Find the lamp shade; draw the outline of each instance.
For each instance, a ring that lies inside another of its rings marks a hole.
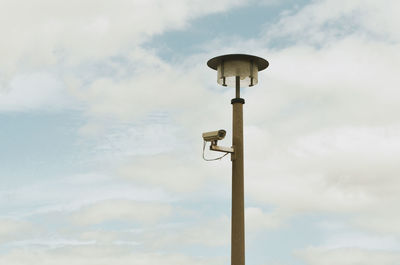
[[[246,87],[256,85],[258,82],[258,72],[268,67],[268,63],[265,59],[258,57],[250,55],[240,54],[232,54],[215,57],[208,61],[207,64],[211,69],[217,70],[217,80],[218,84],[231,87],[235,87],[236,83],[236,76],[239,76],[240,83],[240,87]]]

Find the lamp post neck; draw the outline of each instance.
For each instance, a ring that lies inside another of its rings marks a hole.
[[[245,100],[241,98],[240,97],[240,76],[236,76],[235,81],[236,90],[235,99],[234,97],[231,101],[231,104],[239,103],[244,104],[245,102]]]
[[[236,76],[235,84],[236,86],[236,98],[240,98],[240,76]]]

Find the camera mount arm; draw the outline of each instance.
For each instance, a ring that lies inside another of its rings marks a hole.
[[[210,146],[210,150],[215,151],[223,152],[228,153],[232,153],[230,154],[234,153],[234,147],[227,147],[219,146],[217,145],[217,141],[212,141]]]

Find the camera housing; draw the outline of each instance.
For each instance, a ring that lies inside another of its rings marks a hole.
[[[208,132],[203,133],[202,136],[204,140],[204,141],[211,142],[212,142],[224,139],[225,135],[226,135],[226,131],[222,129],[220,130]]]

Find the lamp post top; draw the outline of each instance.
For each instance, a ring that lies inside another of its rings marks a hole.
[[[207,65],[211,68],[215,70],[217,70],[219,64],[220,66],[221,62],[223,62],[236,60],[240,61],[244,61],[253,62],[257,65],[258,69],[258,71],[261,71],[267,68],[269,64],[268,61],[260,57],[244,54],[228,54],[226,55],[218,56],[211,59],[207,62]]]

